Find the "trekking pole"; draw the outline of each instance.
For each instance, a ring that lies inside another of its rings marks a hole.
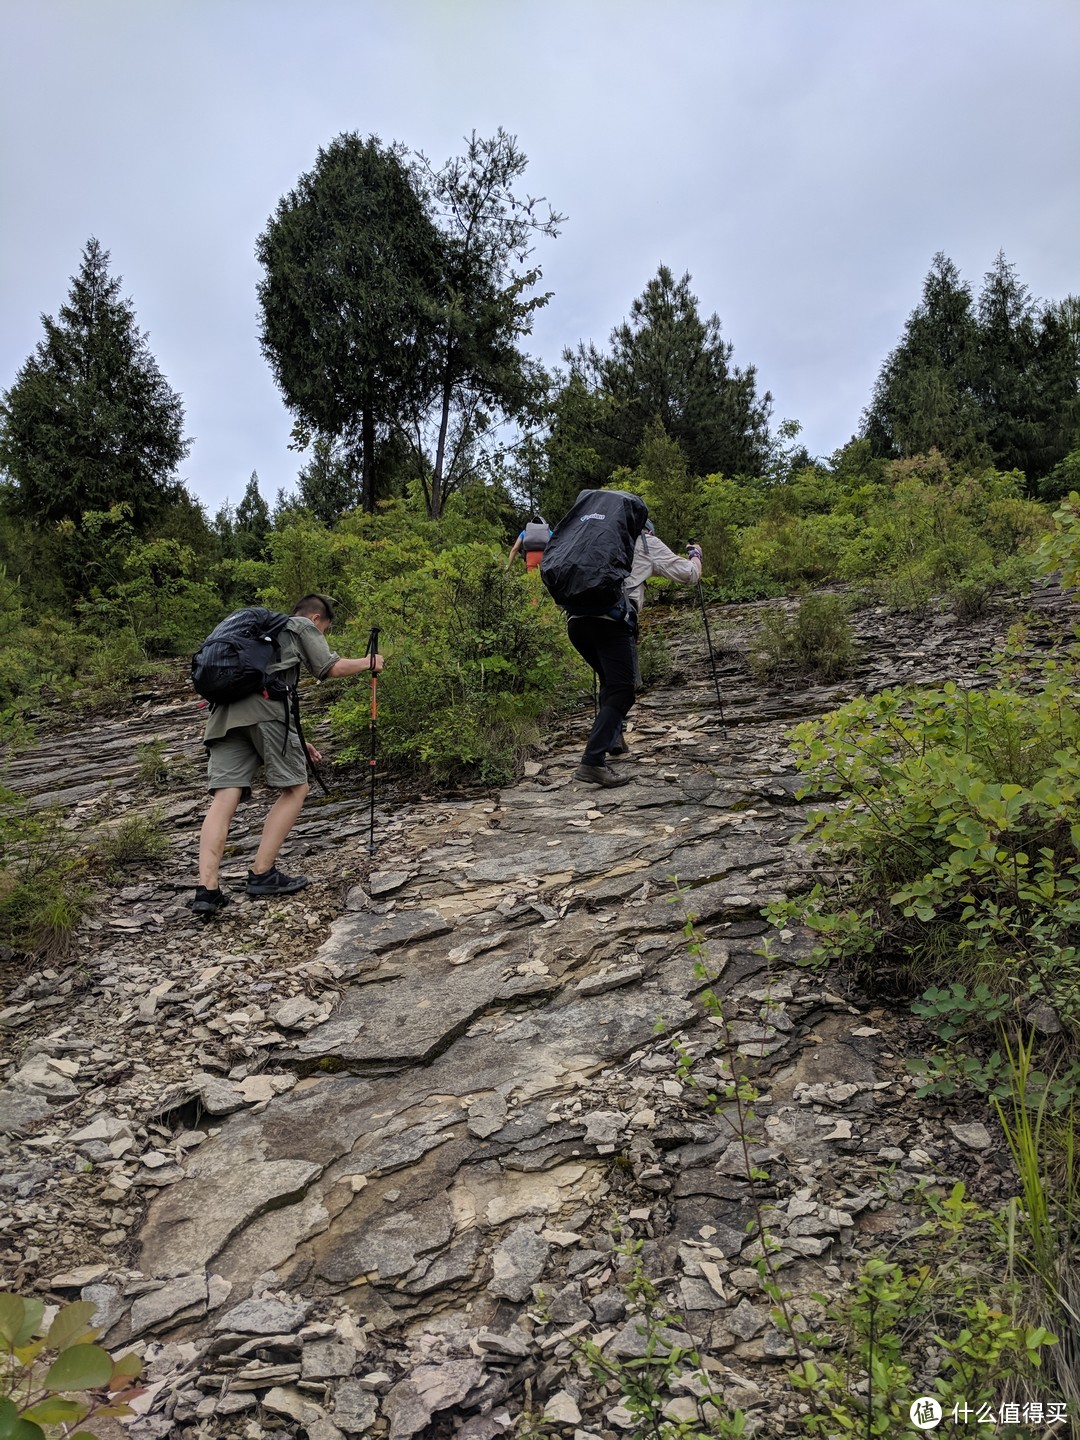
[[[723,729],[725,734],[727,729],[716,666],[702,584],[699,578],[697,589],[704,625],[709,655],[711,671]]]
[[[377,672],[374,666],[374,658],[378,651],[379,630],[377,626],[372,628],[366,653],[371,661],[370,678],[371,686],[370,751],[369,758],[370,798],[369,854],[375,854],[375,806],[377,739]]]

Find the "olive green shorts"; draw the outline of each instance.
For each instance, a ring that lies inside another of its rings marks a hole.
[[[246,799],[252,782],[260,765],[265,766],[265,779],[268,786],[279,789],[289,788],[307,783],[306,757],[294,725],[287,728],[282,720],[268,720],[256,724],[232,728],[221,738],[210,743],[208,747],[207,787],[210,792],[226,788],[242,788]]]

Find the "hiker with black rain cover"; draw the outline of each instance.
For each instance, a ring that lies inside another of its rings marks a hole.
[[[627,753],[622,729],[635,698],[635,649],[637,618],[646,580],[657,575],[694,585],[701,577],[701,550],[691,543],[686,559],[676,555],[653,533],[647,533],[648,509],[641,497],[617,490],[584,490],[554,531],[541,563],[541,578],[554,599],[567,613],[569,640],[600,679],[598,710],[580,763],[573,774],[576,779],[609,789],[629,783],[630,777],[619,774],[607,763],[608,756]]]
[[[199,836],[199,883],[190,908],[208,918],[230,902],[219,883],[220,866],[231,822],[241,800],[248,797],[257,769],[263,764],[267,784],[279,793],[267,816],[246,888],[250,898],[290,895],[309,885],[308,877],[286,875],[277,868],[276,859],[300,812],[309,791],[307,765],[322,758],[316,748],[301,737],[296,691],[302,666],[319,680],[382,671],[383,657],[376,652],[352,659],[333,653],[325,638],[334,620],[333,604],[326,596],[310,594],[300,598],[289,617],[255,607],[229,617],[208,638],[191,663],[195,689],[212,701],[203,739],[208,751],[208,789],[213,797]]]

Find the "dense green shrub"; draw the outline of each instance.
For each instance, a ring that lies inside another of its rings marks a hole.
[[[163,818],[159,810],[155,809],[148,816],[134,811],[101,832],[95,846],[96,854],[106,869],[112,873],[128,867],[149,863],[159,859],[168,851],[168,840],[163,828]]]
[[[75,927],[91,906],[86,880],[86,863],[58,811],[34,811],[21,805],[18,797],[0,787],[0,942],[20,954],[35,954],[59,958],[68,951]]]
[[[798,763],[812,789],[838,797],[840,804],[816,814],[813,821],[823,854],[823,877],[793,905],[797,915],[819,932],[824,953],[857,960],[868,975],[889,974],[915,990],[956,980],[1024,1000],[1048,999],[1070,1027],[1080,1028],[1080,713],[1071,666],[1060,670],[1051,663],[1037,686],[1009,682],[991,690],[965,690],[952,684],[908,696],[899,690],[853,701],[834,714],[799,727],[793,734]]]
[[[847,469],[830,474],[812,466],[781,485],[766,487],[759,482],[732,483],[719,477],[708,477],[705,540],[707,568],[729,583],[741,575],[760,576],[788,587],[839,580],[867,582],[878,599],[892,608],[920,611],[937,597],[946,597],[961,613],[975,614],[997,590],[1021,588],[1031,575],[1027,557],[1051,523],[1044,507],[1023,497],[1023,476],[989,469],[974,475],[934,454],[890,464],[864,476]]]
[[[839,595],[815,594],[804,597],[790,617],[782,607],[771,607],[765,611],[760,632],[749,654],[750,667],[761,678],[774,678],[785,673],[808,677],[821,682],[834,680],[850,672],[855,662],[855,643],[848,602]]]
[[[866,497],[862,533],[847,554],[840,573],[847,579],[868,579],[881,599],[892,607],[920,611],[936,596],[949,594],[974,573],[993,577],[992,588],[1021,585],[1031,575],[1020,559],[1049,527],[1050,519],[1042,505],[1023,499],[1023,476],[990,470],[974,475],[950,468],[939,456],[895,462],[888,467],[889,484]]]
[[[767,516],[743,533],[740,546],[743,564],[752,571],[760,571],[787,586],[825,582],[840,575],[845,569],[845,559],[859,532],[859,522],[855,516],[843,514],[816,514],[800,517],[781,513]]]
[[[537,740],[548,717],[580,694],[583,671],[566,638],[562,617],[546,595],[536,573],[507,572],[500,552],[480,544],[458,545],[435,553],[419,533],[373,541],[355,556],[356,564],[345,588],[354,618],[343,636],[344,653],[363,653],[371,625],[380,627],[380,647],[389,660],[379,683],[378,743],[381,752],[417,773],[444,779],[471,778],[498,784],[512,778],[526,749]],[[334,717],[341,732],[352,740],[351,754],[358,758],[367,754],[370,708],[363,681],[359,693],[335,706]]]

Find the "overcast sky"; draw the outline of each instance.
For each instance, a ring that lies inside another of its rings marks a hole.
[[[826,456],[853,434],[882,359],[898,338],[936,250],[946,251],[975,290],[1001,248],[1036,296],[1055,300],[1080,291],[1080,2],[1073,0],[227,0],[0,0],[0,261],[0,389],[6,389],[42,334],[39,315],[57,313],[90,234],[106,247],[161,369],[183,397],[192,450],[180,473],[209,510],[239,498],[253,469],[268,500],[293,481],[300,460],[286,448],[291,424],[258,346],[254,241],[281,197],[335,135],[351,130],[401,142],[439,162],[460,151],[466,134],[514,133],[529,158],[526,186],[569,217],[559,239],[542,241],[536,254],[554,298],[540,315],[528,348],[550,365],[581,338],[604,342],[661,263],[691,275],[703,314],[718,312],[737,364],[755,364],[760,388],[773,392],[773,419],[799,419],[809,451]]]

